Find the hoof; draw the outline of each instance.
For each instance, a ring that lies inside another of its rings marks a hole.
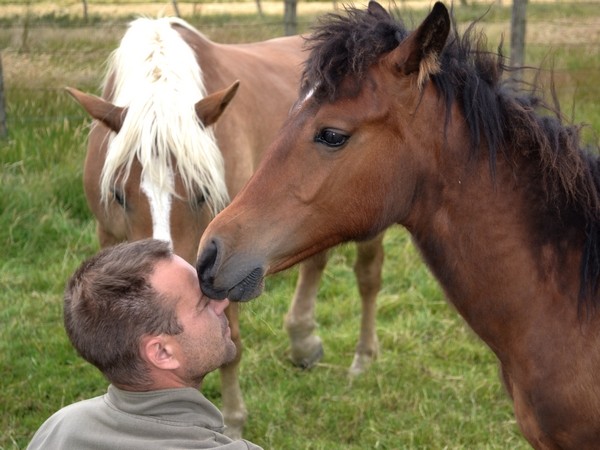
[[[376,358],[375,356],[364,354],[360,354],[356,353],[354,356],[354,359],[348,371],[349,376],[356,377],[362,375],[372,364]]]
[[[305,370],[314,367],[322,358],[324,354],[323,346],[320,338],[312,335],[310,340],[305,342],[303,345],[292,348],[290,359],[294,365]]]

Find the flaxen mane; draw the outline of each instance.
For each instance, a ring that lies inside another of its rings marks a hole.
[[[101,179],[101,198],[105,204],[121,172],[124,184],[135,159],[139,160],[145,174],[165,191],[173,194],[173,180],[168,176],[169,172],[177,172],[181,178],[190,199],[204,198],[215,214],[229,202],[224,176],[224,163],[212,131],[204,127],[197,118],[194,104],[206,95],[201,69],[191,48],[172,27],[172,22],[187,27],[185,22],[172,18],[154,20],[142,18],[132,22],[120,45],[111,55],[105,83],[113,83],[109,100],[118,106],[127,107],[127,115],[120,132],[112,138],[109,144]]]
[[[536,86],[527,92],[515,94],[513,87],[502,80],[507,68],[500,48],[496,54],[486,50],[486,38],[471,25],[461,37],[455,28],[440,57],[441,72],[430,75],[446,105],[446,125],[450,119],[449,112],[455,102],[460,106],[471,134],[471,148],[473,152],[486,147],[490,155],[490,169],[494,174],[497,157],[506,157],[513,163],[530,164],[529,170],[540,183],[531,184],[532,211],[540,243],[548,242],[557,244],[571,230],[577,230],[585,236],[581,265],[581,280],[580,297],[581,305],[592,306],[597,298],[600,280],[600,165],[597,157],[586,154],[580,149],[579,127],[563,124],[557,107],[549,107],[535,94]],[[409,33],[400,20],[349,7],[346,15],[330,14],[320,23],[308,41],[311,53],[306,63],[302,79],[302,91],[313,89],[317,101],[334,101],[340,95],[338,89],[342,81],[347,78],[355,81],[357,94],[368,68],[404,40]]]

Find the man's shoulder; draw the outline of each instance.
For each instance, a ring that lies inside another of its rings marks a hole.
[[[79,401],[64,407],[57,411],[44,422],[37,431],[29,445],[27,450],[61,448],[73,448],[67,444],[70,436],[76,435],[87,428],[88,423],[96,421],[105,406],[104,395]]]
[[[233,441],[218,431],[202,425],[197,420],[188,420],[190,416],[174,417],[170,416],[134,413],[132,411],[122,410],[111,402],[110,389],[108,394],[77,402],[64,407],[51,416],[38,430],[27,450],[76,449],[110,449],[124,447],[126,441],[128,448],[138,448],[146,450],[170,448],[178,449],[221,448],[225,450],[259,450],[261,448],[245,440]]]
[[[85,418],[87,414],[95,414],[99,412],[105,404],[105,400],[106,394],[104,394],[99,396],[88,399],[81,400],[63,407],[52,415],[48,420],[62,418],[62,419],[69,418],[80,419]]]

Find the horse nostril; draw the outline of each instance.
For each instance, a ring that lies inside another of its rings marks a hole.
[[[213,239],[204,246],[197,260],[196,269],[200,282],[204,284],[210,281],[211,285],[214,278],[214,274],[218,255],[218,243]]]

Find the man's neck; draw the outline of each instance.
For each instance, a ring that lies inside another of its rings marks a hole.
[[[197,382],[192,382],[184,380],[182,378],[171,372],[151,373],[151,382],[147,384],[124,384],[112,382],[113,385],[122,390],[136,392],[144,392],[168,389],[181,388],[185,388],[190,387],[199,390],[201,389],[202,379]]]

